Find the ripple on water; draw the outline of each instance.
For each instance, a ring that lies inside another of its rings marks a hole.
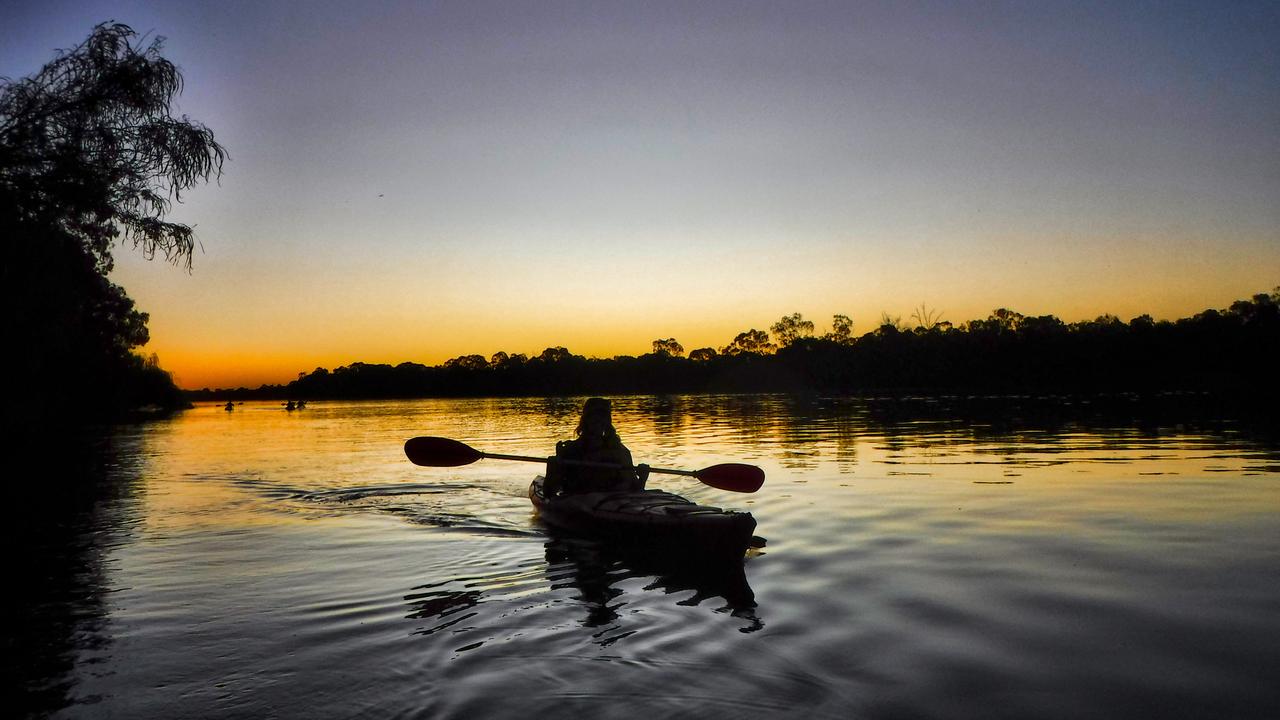
[[[528,522],[528,502],[523,496],[513,497],[510,492],[490,486],[454,482],[435,484],[406,484],[345,487],[297,493],[292,498],[343,512],[371,511],[391,514],[413,523],[452,531],[491,536],[531,537],[539,534]]]
[[[84,510],[83,528],[24,577],[46,599],[30,621],[41,622],[60,599],[69,616],[47,625],[42,641],[77,662],[76,672],[46,677],[50,688],[68,676],[75,697],[98,701],[71,714],[159,717],[181,710],[214,716],[556,717],[1038,717],[1276,717],[1280,703],[1271,674],[1280,661],[1280,600],[1274,562],[1280,551],[1280,455],[1272,444],[1229,434],[1064,425],[1029,429],[950,418],[916,421],[857,400],[715,397],[616,398],[617,424],[638,460],[692,469],[724,461],[757,462],[770,477],[762,491],[747,497],[664,476],[654,483],[709,504],[752,510],[769,545],[752,553],[740,578],[688,577],[588,542],[556,536],[536,521],[524,494],[536,465],[487,461],[454,469],[414,468],[402,456],[403,439],[418,434],[453,436],[490,451],[538,456],[572,431],[581,399],[515,399],[313,404],[303,415],[249,404],[233,413],[200,409],[167,423],[128,430],[113,468],[123,499]]]

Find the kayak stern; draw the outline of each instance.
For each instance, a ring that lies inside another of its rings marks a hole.
[[[750,513],[731,511],[697,504],[683,497],[659,490],[589,493],[552,497],[546,495],[543,476],[537,476],[531,484],[528,496],[546,524],[565,531],[625,545],[644,552],[678,557],[686,561],[729,560],[741,561],[750,543],[757,522]]]

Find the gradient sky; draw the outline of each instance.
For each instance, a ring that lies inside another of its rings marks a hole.
[[[195,225],[202,246],[191,274],[121,248],[115,277],[151,316],[152,351],[186,388],[289,381],[301,371],[359,361],[436,363],[459,354],[539,351],[556,344],[586,355],[640,354],[654,338],[675,336],[687,348],[725,345],[735,334],[798,310],[824,330],[832,313],[849,314],[858,334],[875,328],[883,311],[906,317],[923,301],[955,322],[985,316],[996,306],[1077,321],[1106,313],[1177,318],[1280,286],[1280,3],[1262,3],[458,2],[438,3],[10,2],[0,6],[0,75],[25,76],[109,18],[167,38],[166,51],[187,78],[179,110],[210,126],[232,155],[221,182],[195,190],[169,217]]]

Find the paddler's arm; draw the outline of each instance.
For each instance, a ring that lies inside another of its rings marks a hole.
[[[563,488],[563,467],[559,462],[556,456],[549,456],[547,459],[547,468],[544,485],[543,486],[545,495],[549,497],[556,496],[560,494]]]
[[[646,481],[649,473],[649,467],[644,464],[634,467],[631,452],[623,445],[618,445],[617,462],[626,468],[619,471],[619,481],[625,483],[626,487],[634,491],[643,490]]]

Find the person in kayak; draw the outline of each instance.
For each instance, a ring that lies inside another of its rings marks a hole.
[[[649,473],[648,465],[633,466],[631,453],[621,441],[611,419],[611,403],[607,398],[593,397],[585,401],[574,439],[557,443],[555,456],[549,458],[546,485],[548,495],[570,494],[593,492],[622,492],[643,490]],[[578,460],[616,464],[619,468],[598,468],[559,462],[561,460]]]

